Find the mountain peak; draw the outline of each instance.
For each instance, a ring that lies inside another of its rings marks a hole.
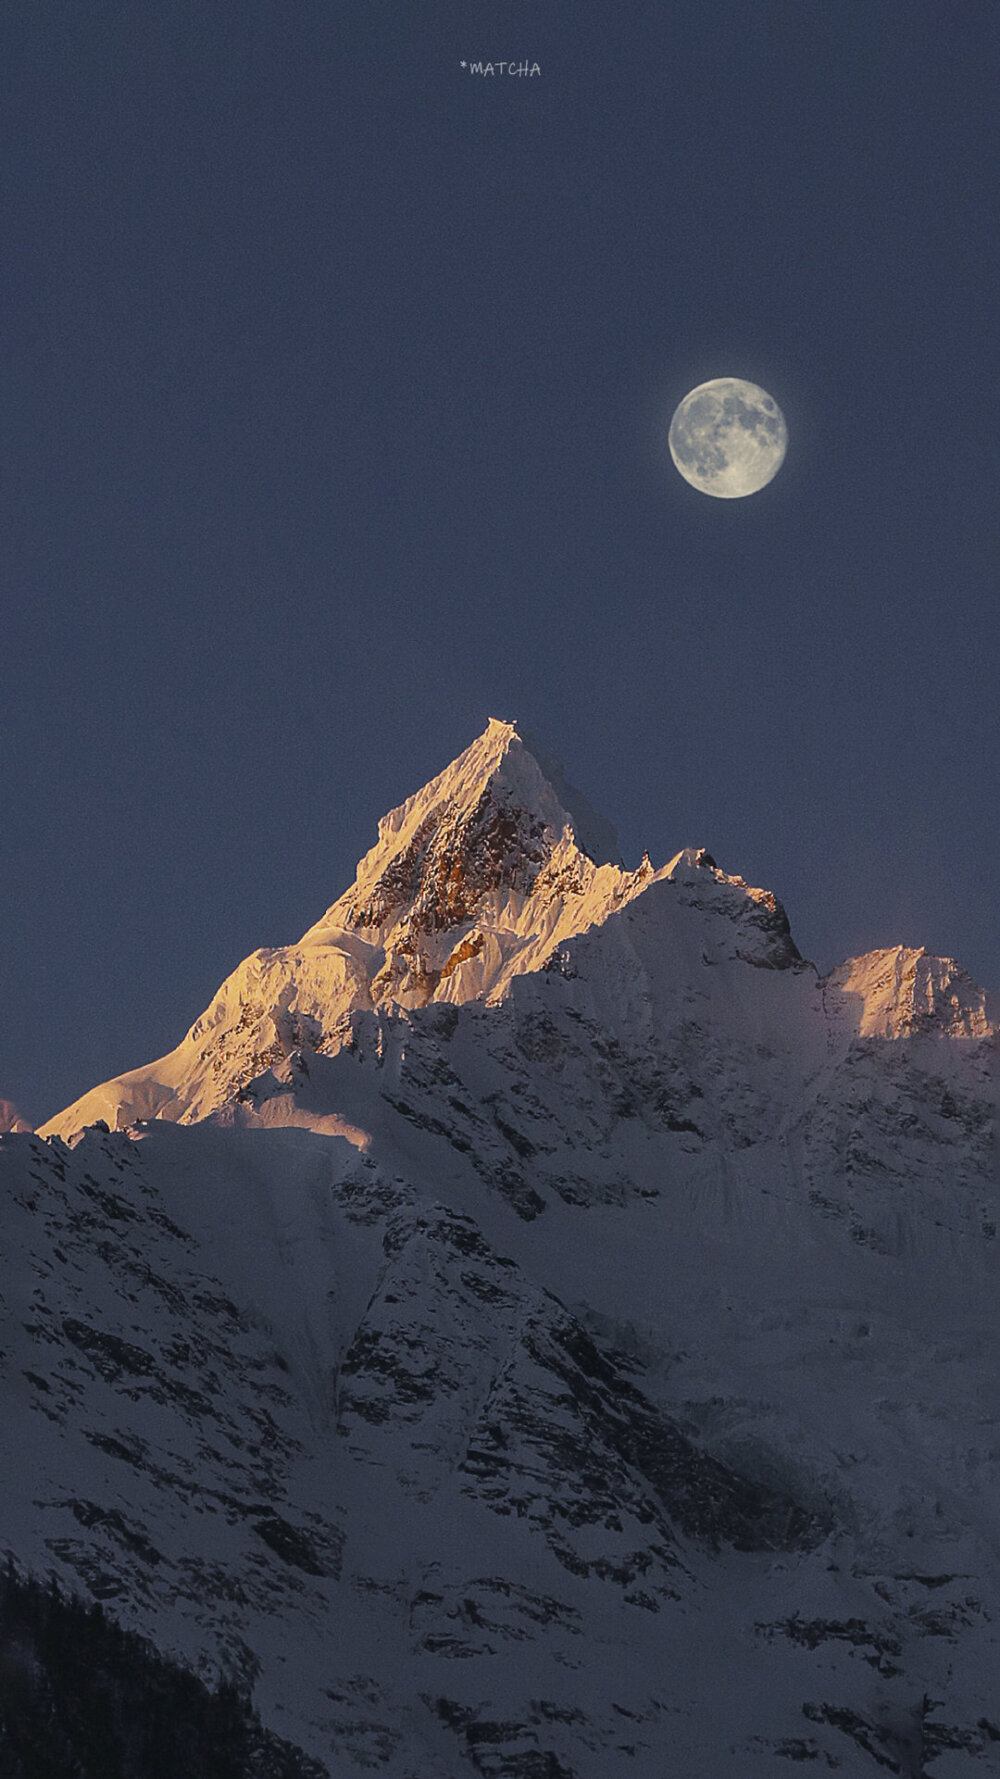
[[[616,833],[612,825],[596,814],[582,794],[567,781],[563,767],[525,727],[514,721],[490,717],[483,733],[424,788],[379,822],[380,840],[404,825],[416,810],[444,803],[456,814],[477,807],[487,791],[493,791],[498,804],[514,807],[538,819],[558,834],[568,827],[577,846],[596,865],[621,862]]]
[[[507,720],[491,719],[485,731],[439,775],[379,821],[377,843],[360,862],[355,883],[327,912],[306,938],[333,928],[361,931],[383,943],[403,920],[414,935],[451,931],[476,915],[487,898],[528,895],[558,849],[577,854],[592,866],[619,861],[614,829],[595,815],[580,793],[567,783],[562,768]]]
[[[861,1037],[897,1038],[923,1035],[954,1038],[990,1038],[998,1030],[997,1009],[990,997],[954,959],[937,957],[923,949],[896,945],[846,960],[825,978],[824,993],[829,1016],[853,1026]]]

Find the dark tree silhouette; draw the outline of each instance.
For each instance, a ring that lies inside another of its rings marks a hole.
[[[17,1574],[11,1562],[0,1578],[0,1771],[5,1779],[328,1779],[318,1762],[263,1729],[249,1697],[228,1681],[209,1689],[194,1675],[162,1656],[147,1641],[115,1624],[99,1606],[62,1593],[54,1581],[48,1585]]]

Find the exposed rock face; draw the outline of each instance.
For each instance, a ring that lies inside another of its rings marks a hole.
[[[997,1342],[999,1037],[988,999],[953,962],[898,948],[850,961],[823,981],[798,954],[781,903],[688,848],[663,867],[622,868],[607,832],[508,724],[495,724],[443,774],[386,819],[352,886],[296,946],[255,954],[236,971],[172,1056],[106,1084],[48,1126],[74,1141],[20,1134],[0,1143],[5,1221],[2,1542],[33,1573],[54,1572],[172,1654],[253,1685],[267,1725],[338,1779],[381,1770],[401,1779],[614,1779],[653,1773],[665,1779],[769,1779],[789,1761],[850,1773],[976,1779],[996,1762],[1000,1519],[992,1361]]]
[[[404,852],[391,859],[374,886],[368,904],[350,909],[350,924],[365,929],[387,929],[402,912],[413,934],[434,933],[458,928],[477,913],[490,892],[506,889],[520,895],[530,895],[542,864],[551,856],[551,840],[543,823],[520,809],[500,806],[488,789],[466,822],[456,817],[436,824],[427,817]]]

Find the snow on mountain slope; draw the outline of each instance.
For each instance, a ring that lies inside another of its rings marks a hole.
[[[617,1664],[623,1699],[632,1700],[629,1632],[693,1590],[711,1550],[810,1550],[825,1524],[778,1489],[741,1477],[701,1449],[596,1348],[578,1319],[486,1242],[471,1221],[386,1178],[344,1144],[292,1132],[175,1131],[151,1125],[139,1141],[92,1131],[73,1152],[28,1139],[0,1150],[12,1281],[3,1463],[4,1541],[21,1563],[83,1587],[170,1651],[253,1678],[271,1721],[319,1755],[416,1774],[453,1771],[457,1756],[438,1762],[438,1704],[470,1690],[454,1663],[477,1659],[472,1694],[497,1686],[497,1649],[504,1690],[537,1681],[539,1660],[555,1663],[553,1717],[582,1716],[587,1683],[560,1686],[566,1645]],[[595,1607],[608,1618],[601,1649],[586,1650],[586,1618]],[[348,1721],[329,1707],[360,1689]],[[473,1648],[461,1647],[462,1624],[474,1626]]]
[[[24,1136],[0,1144],[8,1275],[2,1540],[23,1565],[82,1586],[171,1653],[253,1679],[266,1722],[344,1775],[376,1769],[407,1775],[567,1773],[585,1779],[653,1771],[671,1779],[706,1779],[729,1768],[763,1779],[780,1759],[814,1758],[852,1772],[987,1773],[998,1726],[995,1713],[998,1468],[983,1377],[997,1335],[995,1244],[980,1235],[896,1259],[856,1240],[765,1164],[711,1192],[698,1172],[661,1175],[659,1197],[586,1206],[559,1198],[531,1222],[480,1188],[481,1223],[460,1207],[477,1177],[447,1163],[448,1136],[399,1116],[375,1141],[389,1164],[313,1132],[148,1125],[133,1135],[89,1131],[73,1150]],[[907,1766],[907,1750],[937,1737],[949,1760]]]
[[[844,1772],[977,1779],[997,1763],[1000,1450],[996,1437],[999,1037],[987,1000],[955,964],[899,948],[851,961],[823,982],[796,951],[781,904],[689,849],[661,869],[622,870],[608,834],[508,725],[493,724],[467,754],[386,820],[354,883],[297,946],[247,959],[171,1057],[100,1088],[51,1123],[75,1142],[9,1136],[0,1145],[5,1226],[2,1543],[36,1573],[59,1572],[184,1659],[253,1677],[265,1721],[344,1776],[373,1771],[436,1779],[646,1779],[769,1779],[796,1761]],[[78,1131],[97,1116],[131,1129]]]

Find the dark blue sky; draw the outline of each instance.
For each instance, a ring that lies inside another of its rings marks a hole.
[[[346,885],[379,817],[464,748],[491,715],[517,718],[545,739],[598,809],[617,821],[629,860],[695,843],[785,900],[800,947],[823,967],[878,944],[905,942],[958,956],[986,986],[1000,987],[998,772],[997,115],[1000,21],[994,1],[679,0],[416,3],[35,0],[7,10],[2,32],[3,315],[3,1023],[0,1088],[39,1120],[99,1080],[169,1049],[243,954],[296,938]],[[730,373],[764,384],[785,410],[791,443],[780,476],[750,500],[714,501],[687,487],[670,465],[664,440],[673,406],[694,383]],[[540,77],[478,77],[460,62],[537,60]]]

